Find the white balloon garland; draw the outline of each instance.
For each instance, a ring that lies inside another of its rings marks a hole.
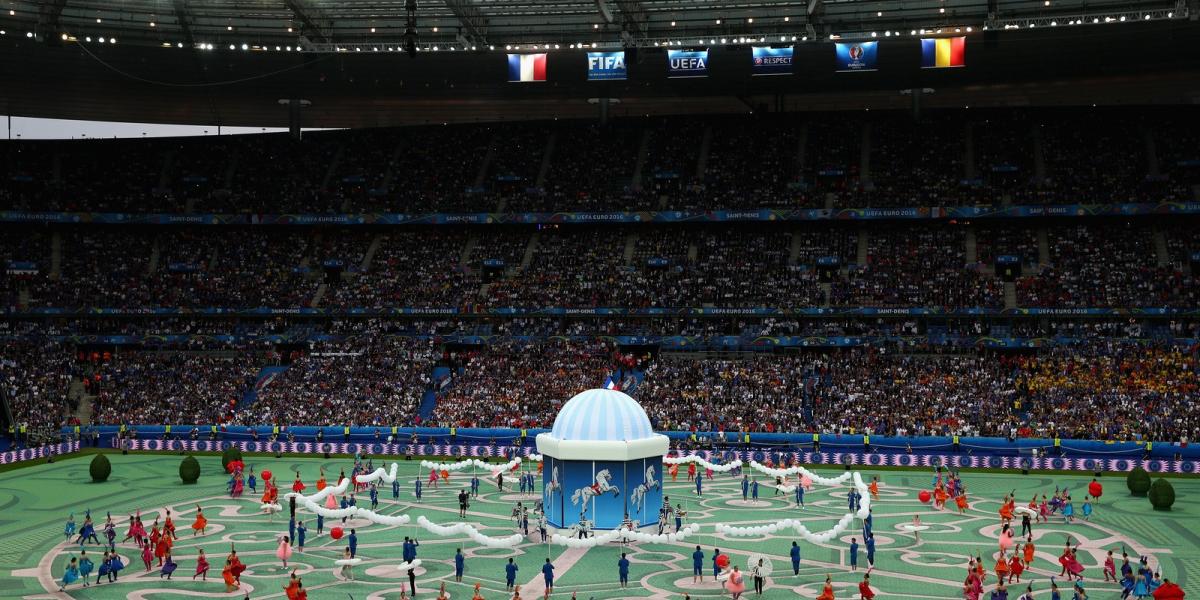
[[[740,459],[736,459],[730,463],[722,464],[711,463],[697,455],[691,455],[683,457],[664,457],[662,460],[664,464],[678,464],[695,463],[707,469],[710,469],[715,472],[728,472],[740,467],[744,464]]]
[[[826,543],[838,536],[852,526],[856,517],[865,519],[870,512],[870,497],[869,490],[858,472],[846,473],[835,478],[818,477],[803,470],[796,470],[795,473],[806,473],[816,483],[823,485],[838,485],[851,478],[853,485],[861,496],[861,503],[858,512],[847,512],[831,529],[817,533],[811,532],[802,521],[795,519],[784,519],[771,524],[746,527],[738,527],[721,524],[714,525],[717,532],[733,537],[744,537],[777,533],[781,530],[792,529],[803,539],[815,544]],[[797,466],[790,469],[802,469]]]
[[[574,538],[555,533],[550,536],[550,543],[571,548],[591,548],[624,540],[645,543],[668,543],[681,542],[700,532],[701,524],[693,523],[684,527],[678,532],[654,534],[623,528],[608,531],[585,538]]]

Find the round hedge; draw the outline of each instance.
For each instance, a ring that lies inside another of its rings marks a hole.
[[[1148,473],[1142,466],[1136,466],[1127,474],[1127,486],[1133,495],[1142,497],[1146,496],[1151,487],[1151,481]]]
[[[189,455],[182,460],[179,467],[179,476],[184,484],[191,484],[196,483],[200,475],[200,464],[195,458]]]
[[[1149,492],[1149,499],[1155,510],[1169,511],[1175,500],[1175,492],[1172,485],[1165,478],[1158,478],[1151,486]]]
[[[112,469],[109,459],[103,454],[96,454],[92,460],[89,468],[90,476],[94,482],[103,482],[107,480],[111,473]]]
[[[241,451],[236,445],[231,445],[225,449],[222,454],[222,465],[225,470],[228,471],[228,464],[234,461],[238,461],[243,460]]]

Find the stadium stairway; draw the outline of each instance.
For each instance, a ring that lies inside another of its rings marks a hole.
[[[450,367],[442,366],[436,366],[432,372],[432,376],[434,383],[433,388],[426,390],[422,395],[421,401],[418,407],[418,415],[422,422],[432,419],[438,402],[438,393],[453,384]]]
[[[270,366],[261,368],[257,375],[255,385],[245,392],[238,406],[239,409],[253,404],[257,401],[258,393],[262,391],[289,368],[288,366]]]
[[[81,379],[73,378],[68,391],[68,398],[78,402],[75,416],[80,423],[90,423],[93,412],[92,396],[86,394],[84,386]]]

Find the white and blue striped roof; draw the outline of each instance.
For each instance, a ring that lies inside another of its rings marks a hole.
[[[638,402],[626,394],[619,391],[606,389],[592,389],[576,395],[565,403],[556,418],[550,433],[552,437],[561,440],[604,441],[631,441],[651,438],[655,435],[647,415]]]

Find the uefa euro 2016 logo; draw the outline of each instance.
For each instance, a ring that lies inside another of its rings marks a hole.
[[[863,57],[864,51],[862,47],[858,45],[854,45],[849,48],[849,56],[852,60],[857,62]]]
[[[754,61],[756,65],[761,65],[763,61],[762,57],[756,57],[755,56]]]

